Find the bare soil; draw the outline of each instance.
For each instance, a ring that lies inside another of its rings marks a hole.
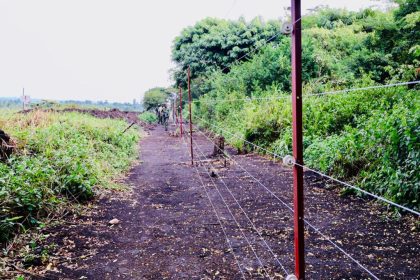
[[[267,274],[273,279],[284,279],[285,273],[279,263],[290,273],[294,271],[293,246],[293,218],[291,212],[277,198],[292,206],[293,199],[291,170],[279,163],[255,154],[237,155],[233,149],[227,149],[235,161],[212,157],[213,145],[203,135],[195,134],[194,138],[198,148],[194,150],[196,157],[195,168],[190,165],[189,148],[186,142],[158,127],[140,142],[140,158],[142,162],[133,167],[125,182],[132,190],[129,195],[106,195],[99,198],[95,207],[87,214],[80,217],[67,217],[64,224],[43,231],[50,236],[43,242],[57,245],[54,252],[56,259],[49,271],[38,279],[242,279],[237,261],[247,279],[267,279]],[[352,195],[342,196],[339,188],[330,185],[313,174],[305,172],[305,211],[306,219],[368,269],[381,279],[420,279],[420,238],[418,228],[419,220],[410,215],[397,218],[376,202]],[[305,234],[306,242],[306,263],[307,279],[373,279],[365,271],[313,230],[307,230]],[[244,214],[242,208],[279,260],[275,259]],[[221,220],[221,225],[209,202],[210,198]],[[120,223],[113,225],[108,224],[111,219],[118,219]],[[227,244],[222,225],[233,250]],[[251,176],[244,171],[241,166],[250,172]],[[262,268],[255,253],[263,264]],[[262,183],[257,183],[252,176]]]

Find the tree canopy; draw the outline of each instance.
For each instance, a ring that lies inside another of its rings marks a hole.
[[[158,107],[159,104],[165,103],[167,98],[168,98],[169,92],[166,88],[157,87],[149,90],[144,93],[143,99],[142,103],[145,110],[150,110],[154,108]]]
[[[190,65],[192,72],[192,79],[216,69],[223,68],[229,65],[237,59],[256,48],[260,48],[268,40],[281,31],[279,21],[271,21],[265,22],[259,17],[247,23],[242,17],[236,21],[232,21],[213,18],[207,18],[200,21],[193,26],[185,28],[178,37],[175,38],[172,51],[172,57],[176,65],[174,72],[174,78],[177,84],[185,85],[186,80],[185,71]],[[225,72],[230,71],[227,68]]]
[[[303,34],[303,82],[315,84],[321,89],[326,82],[334,86],[350,86],[365,76],[378,83],[394,80],[413,80],[419,72],[420,50],[420,5],[418,0],[398,0],[399,7],[390,11],[382,11],[370,8],[356,12],[325,7],[318,7],[302,18]],[[275,85],[279,88],[286,91],[290,89],[290,36],[279,34],[281,21],[264,21],[260,17],[248,22],[241,18],[236,21],[206,18],[195,25],[184,29],[174,41],[172,56],[176,66],[173,72],[175,84],[186,88],[186,69],[191,65],[193,97],[196,98],[213,90],[215,86],[215,81],[220,81],[223,86],[234,85],[234,90],[244,90],[249,95],[256,89],[263,89]],[[251,51],[250,55],[236,64],[234,61]],[[270,40],[269,44],[265,44],[266,40]],[[259,50],[254,53],[255,47]]]

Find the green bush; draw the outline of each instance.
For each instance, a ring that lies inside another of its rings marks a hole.
[[[139,115],[139,119],[149,124],[156,123],[157,123],[158,119],[155,113],[149,111],[145,111],[147,112],[144,112]]]
[[[93,196],[95,188],[114,186],[113,179],[129,167],[136,154],[136,149],[139,135],[135,130],[130,130],[123,134],[120,132],[126,127],[126,123],[120,120],[100,119],[77,113],[66,113],[60,114],[35,112],[25,116],[5,117],[0,122],[5,122],[8,132],[16,139],[20,150],[5,162],[0,162],[0,241],[4,241],[9,238],[17,226],[30,226],[38,224],[39,220],[46,216],[51,214],[68,201],[79,202],[89,199]]]

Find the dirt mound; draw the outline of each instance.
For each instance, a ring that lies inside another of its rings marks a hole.
[[[136,124],[142,127],[147,130],[151,130],[155,128],[155,125],[152,125],[140,120],[138,117],[139,113],[131,111],[122,111],[118,109],[105,110],[97,109],[93,109],[71,108],[61,109],[63,110],[53,109],[45,109],[42,111],[53,112],[75,112],[87,114],[91,115],[98,118],[104,119],[108,118],[115,119],[122,119],[126,121],[130,124]],[[29,109],[18,112],[22,114],[26,114],[31,112],[37,109]]]
[[[130,124],[134,123],[141,126],[146,129],[152,129],[155,127],[154,126],[146,123],[140,120],[139,120],[137,112],[127,111],[122,111],[118,109],[105,110],[93,109],[84,109],[72,108],[68,108],[60,111],[63,112],[77,112],[82,113],[89,114],[95,117],[105,119],[105,118],[118,119],[122,119],[126,120]]]
[[[4,160],[8,158],[13,152],[15,148],[15,146],[9,135],[7,135],[4,131],[0,129],[0,160]]]

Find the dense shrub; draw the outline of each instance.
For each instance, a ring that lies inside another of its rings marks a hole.
[[[157,123],[158,119],[156,114],[152,112],[149,111],[145,111],[147,112],[144,112],[139,115],[139,119],[149,124],[156,123]]]

